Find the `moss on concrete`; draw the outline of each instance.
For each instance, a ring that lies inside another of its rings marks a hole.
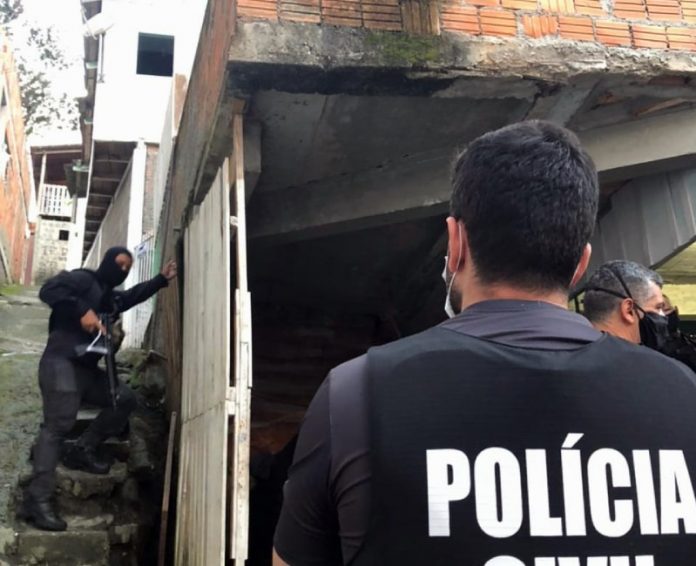
[[[17,295],[23,290],[22,286],[18,285],[4,285],[0,287],[0,295],[9,296]]]
[[[382,56],[386,65],[397,67],[421,67],[437,63],[441,57],[440,47],[442,42],[438,36],[417,36],[401,33],[370,31],[365,38],[366,46]]]

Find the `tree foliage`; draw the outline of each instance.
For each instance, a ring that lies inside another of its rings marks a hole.
[[[0,0],[0,25],[12,43],[21,91],[27,133],[45,129],[74,129],[78,127],[79,114],[76,101],[65,94],[56,94],[52,88],[51,73],[67,69],[68,65],[64,51],[60,46],[54,29],[36,26],[25,17],[22,0]]]

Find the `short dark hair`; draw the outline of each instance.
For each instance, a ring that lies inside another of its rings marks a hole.
[[[632,297],[640,308],[650,299],[652,293],[650,283],[655,283],[660,289],[663,285],[663,279],[658,273],[636,262],[624,260],[613,260],[603,264],[592,275],[585,286],[588,290],[584,293],[583,304],[583,314],[592,322],[601,322],[617,309],[623,299],[613,293],[625,296],[626,292],[617,275],[621,277],[628,288]],[[601,291],[597,289],[605,289],[610,292]]]
[[[525,121],[488,133],[474,140],[459,157],[454,170],[451,215],[464,223],[477,273],[482,283],[492,284],[504,282],[532,290],[568,290],[585,245],[589,240],[595,226],[599,191],[595,166],[575,135],[566,129],[544,121]]]

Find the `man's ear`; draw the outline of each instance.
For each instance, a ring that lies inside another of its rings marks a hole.
[[[621,300],[619,312],[622,322],[629,325],[634,325],[639,316],[637,309],[633,300],[628,298]]]
[[[584,248],[580,259],[577,266],[570,285],[571,289],[575,287],[582,278],[586,272],[591,258],[592,250],[591,244],[587,243]]]
[[[447,268],[450,273],[455,273],[460,270],[465,261],[468,245],[468,241],[465,228],[462,223],[455,218],[451,216],[447,218],[448,244],[448,263]]]

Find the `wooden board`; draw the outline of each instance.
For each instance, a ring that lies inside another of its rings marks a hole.
[[[230,369],[230,325],[231,321],[230,288],[230,216],[227,171],[222,167],[204,201],[196,208],[184,236],[184,291],[181,429],[175,561],[176,566],[222,566],[225,562],[226,531],[228,410],[227,403]]]
[[[248,288],[247,273],[246,202],[247,198],[245,182],[243,118],[241,114],[236,114],[233,126],[233,160],[222,168],[231,172],[230,176],[234,181],[234,202],[237,232],[236,242],[237,286],[235,298],[234,334],[235,370],[231,400],[232,424],[231,428],[232,440],[232,471],[230,501],[230,556],[234,561],[235,566],[243,566],[248,556],[249,506],[249,471],[252,353],[251,316],[251,298]]]
[[[176,411],[171,413],[170,420],[168,444],[165,467],[165,472],[163,493],[160,528],[160,534],[158,556],[158,566],[165,566],[166,554],[167,528],[168,526],[170,495],[171,491],[172,468],[174,449],[174,443],[176,435],[177,415]]]

